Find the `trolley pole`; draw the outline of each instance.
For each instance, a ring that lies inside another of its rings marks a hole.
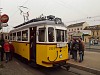
[[[25,22],[29,20],[29,9],[28,8],[23,6],[19,6],[20,13],[23,17],[24,21]]]

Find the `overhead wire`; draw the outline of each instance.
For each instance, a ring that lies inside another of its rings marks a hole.
[[[48,3],[48,1],[46,0],[46,1],[42,3],[44,3],[43,6],[42,5],[38,11],[42,14],[39,15],[43,14],[45,17],[45,14],[44,13],[47,7]]]
[[[72,6],[73,5],[68,4],[70,2],[66,2],[66,3],[65,2],[58,0],[55,2],[58,3],[60,5],[65,7],[66,8],[70,8],[70,7],[74,9],[72,10],[76,10],[78,13],[79,15],[79,12],[83,14],[81,15],[88,16],[88,14],[79,9]],[[84,21],[82,20],[86,21],[88,19],[97,18],[95,17],[100,17],[100,16],[94,16],[92,17],[88,17],[76,20],[67,22],[67,23],[72,22]],[[66,4],[69,6],[65,6],[65,4]],[[52,0],[54,1],[56,0]],[[95,19],[94,21],[96,21]]]
[[[19,10],[18,8],[10,17],[10,19],[13,18],[14,14],[15,16],[16,14]],[[30,0],[26,0],[22,5],[23,6]],[[14,27],[12,26],[10,25],[10,27]]]
[[[19,10],[18,8],[11,16],[11,19]],[[26,0],[22,5],[23,6],[30,0]]]
[[[69,8],[70,10],[75,10],[75,13],[76,11],[79,15],[79,11],[81,15],[89,16],[81,10],[72,6],[72,5],[68,3],[70,2],[66,2],[66,3],[62,1],[58,0],[52,0],[55,1],[61,5],[66,8]],[[65,6],[66,5],[68,6]],[[72,8],[73,9],[71,9],[71,8]]]
[[[70,4],[68,4],[69,2],[66,3],[68,6],[65,6],[65,3],[61,1],[58,0],[53,0],[52,2],[54,3],[54,1],[55,1],[56,3],[59,4],[60,6],[62,6],[65,8],[69,11],[68,9],[70,9],[70,10],[76,10],[76,11],[79,14],[79,11],[81,15],[84,15],[87,16],[87,14],[73,7],[73,6],[71,6]],[[71,9],[72,7],[73,9]],[[81,20],[83,20],[82,18]],[[75,12],[75,11],[74,11]]]

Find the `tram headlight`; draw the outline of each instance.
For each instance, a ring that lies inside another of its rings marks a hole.
[[[61,55],[60,53],[59,58],[62,58],[62,54]]]

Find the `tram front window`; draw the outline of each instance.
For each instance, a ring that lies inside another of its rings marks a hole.
[[[49,27],[48,30],[48,41],[50,42],[54,42],[54,28],[53,27]]]
[[[39,28],[39,34],[38,38],[39,42],[45,42],[45,28]]]
[[[56,41],[59,42],[64,42],[65,38],[64,33],[66,31],[57,29],[56,32]]]

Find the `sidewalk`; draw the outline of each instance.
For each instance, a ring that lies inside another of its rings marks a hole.
[[[76,62],[72,59],[71,59],[67,62],[72,65],[71,66],[79,69],[87,71],[93,73],[97,75],[100,75],[100,53],[96,52],[93,52],[85,51],[84,61],[80,63],[78,61]],[[78,59],[79,61],[79,56]]]
[[[96,49],[100,50],[100,43],[93,45],[89,45],[89,43],[87,43],[86,45],[85,43],[85,48],[88,49]]]

